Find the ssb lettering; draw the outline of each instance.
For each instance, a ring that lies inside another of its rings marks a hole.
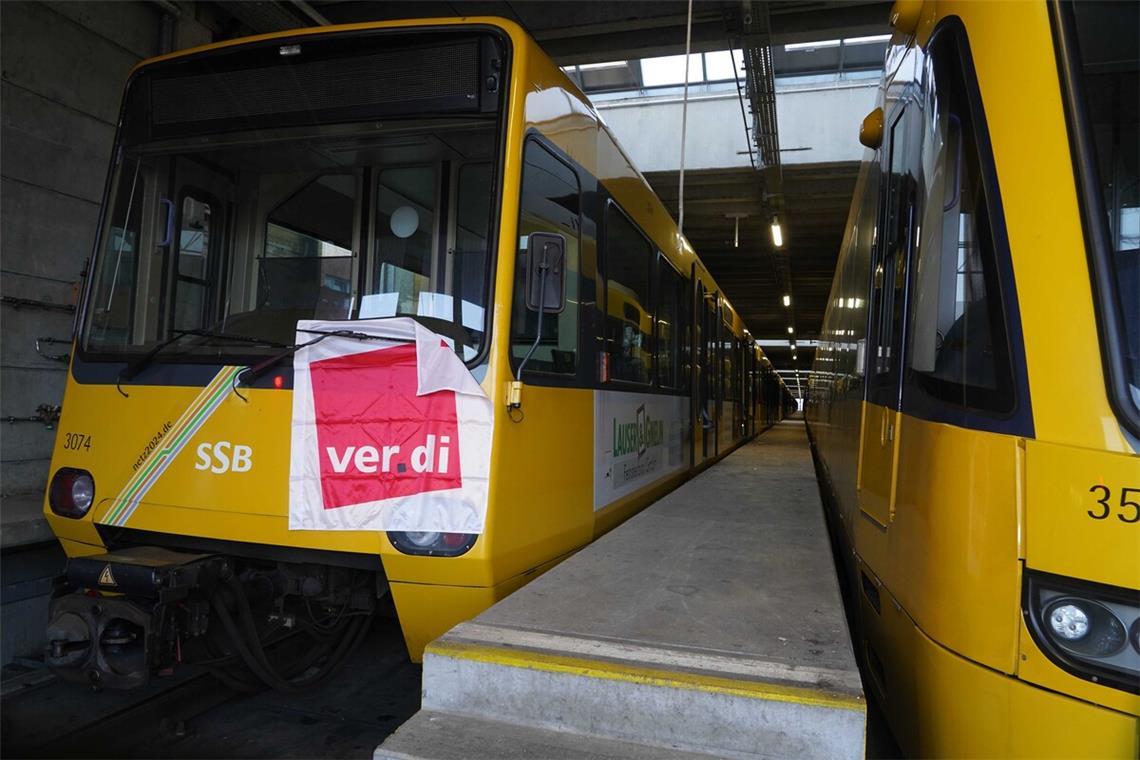
[[[201,471],[209,471],[215,474],[221,474],[227,472],[241,473],[250,471],[252,467],[252,447],[241,444],[233,444],[228,441],[220,441],[216,443],[204,442],[198,445],[195,469]]]

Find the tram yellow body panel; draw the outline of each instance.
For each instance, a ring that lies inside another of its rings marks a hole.
[[[1134,758],[1140,749],[1136,718],[1126,712],[1100,707],[1074,694],[1039,688],[1027,681],[981,665],[940,644],[911,619],[897,601],[884,599],[881,627],[873,633],[877,651],[883,654],[884,669],[895,676],[885,685],[891,696],[883,708],[891,712],[891,727],[906,757],[1008,758]]]
[[[1140,704],[1135,677],[1046,650],[1027,620],[1043,626],[1033,584],[1058,583],[1056,597],[1081,593],[1140,608],[1140,503],[1140,451],[1111,404],[1092,279],[1050,3],[923,2],[913,36],[898,30],[891,42],[880,99],[889,132],[905,105],[931,133],[943,108],[965,119],[964,90],[932,76],[935,39],[961,40],[969,53],[953,63],[974,77],[979,99],[967,99],[992,154],[993,197],[1002,216],[989,222],[1009,264],[1009,279],[986,279],[984,292],[991,300],[1000,285],[1015,350],[1023,350],[1025,398],[1006,417],[955,409],[946,414],[928,400],[916,370],[920,270],[906,281],[904,360],[888,405],[872,398],[880,327],[892,317],[875,314],[875,263],[890,232],[889,198],[878,183],[892,181],[894,146],[907,144],[893,135],[865,158],[832,291],[806,417],[829,492],[831,521],[843,548],[849,595],[858,606],[856,648],[904,753],[910,756],[997,757],[1135,757],[1140,749]],[[936,238],[922,216],[907,255],[911,269]],[[949,100],[935,108],[912,88],[933,80]],[[949,190],[938,201],[944,214],[959,201]],[[933,172],[938,157],[922,153],[922,170]],[[1138,645],[1125,642],[1114,664]],[[984,154],[976,170],[989,177]],[[1120,612],[1125,629],[1134,620]]]

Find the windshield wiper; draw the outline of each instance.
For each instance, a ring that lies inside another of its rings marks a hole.
[[[120,373],[117,380],[117,387],[120,393],[127,396],[120,386],[125,381],[131,380],[151,364],[158,355],[169,346],[188,336],[192,336],[233,341],[276,348],[287,348],[286,344],[271,340],[207,329],[191,329],[189,330],[173,330],[171,337],[157,344],[143,355],[125,367]]]
[[[235,393],[245,401],[244,396],[237,392],[237,387],[243,384],[250,385],[266,373],[280,362],[296,353],[300,349],[313,345],[329,337],[341,337],[364,341],[375,340],[384,340],[396,343],[415,343],[415,338],[396,338],[371,334],[347,329],[341,329],[328,331],[322,330],[299,330],[297,332],[315,335],[313,339],[303,342],[285,346],[280,346],[283,350],[259,363],[246,368],[235,377],[233,389]]]

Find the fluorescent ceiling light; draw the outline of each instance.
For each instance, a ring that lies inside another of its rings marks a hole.
[[[806,50],[811,50],[823,48],[837,47],[841,44],[841,40],[837,39],[819,41],[785,44],[783,49],[787,52]]]
[[[869,44],[889,41],[891,39],[891,35],[887,34],[888,35],[875,35],[846,38],[842,39],[845,45],[850,45]]]
[[[628,61],[616,61],[596,63],[582,64],[577,67],[582,71],[590,70],[624,67],[627,66]]]

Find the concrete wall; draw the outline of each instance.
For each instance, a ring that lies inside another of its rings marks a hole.
[[[70,339],[73,313],[68,310],[91,247],[112,143],[123,83],[131,68],[141,59],[159,52],[161,7],[147,2],[18,2],[0,2],[0,56],[2,60],[0,149],[3,159],[0,169],[0,292],[4,298],[0,320],[0,418],[35,416],[37,406],[61,404],[66,364],[41,358],[34,349],[36,337]],[[42,494],[55,431],[35,422],[4,423],[0,435],[0,498]],[[209,41],[209,33],[184,15],[170,44],[178,46]],[[67,346],[46,346],[45,353],[67,353]],[[34,302],[18,304],[11,299]]]
[[[862,121],[875,106],[878,89],[878,79],[850,84],[777,87],[777,113],[782,162],[788,165],[858,161],[864,157],[865,148],[858,140],[858,132]]]
[[[859,123],[875,106],[877,80],[854,83],[830,83],[777,87],[777,113],[782,162],[788,165],[853,161],[862,158],[863,150],[857,139]],[[678,97],[614,100],[598,103],[597,108],[637,167],[644,172],[675,171],[679,166],[682,104]],[[685,161],[687,170],[749,167],[748,139],[738,97],[734,90],[723,94],[690,96]]]
[[[51,538],[40,512],[56,430],[40,422],[6,420],[36,416],[37,406],[61,404],[67,364],[43,358],[35,350],[36,337],[70,340],[73,317],[72,306],[85,261],[90,255],[123,86],[130,69],[141,59],[159,53],[163,8],[150,2],[36,2],[0,1],[0,296],[0,544],[3,566],[0,605],[3,632],[0,662],[40,652],[50,578],[61,570],[58,546],[40,542]],[[168,24],[168,45],[175,49],[211,41],[211,33],[194,19],[195,4],[186,2],[177,23]],[[47,345],[44,353],[67,354],[68,345]]]

